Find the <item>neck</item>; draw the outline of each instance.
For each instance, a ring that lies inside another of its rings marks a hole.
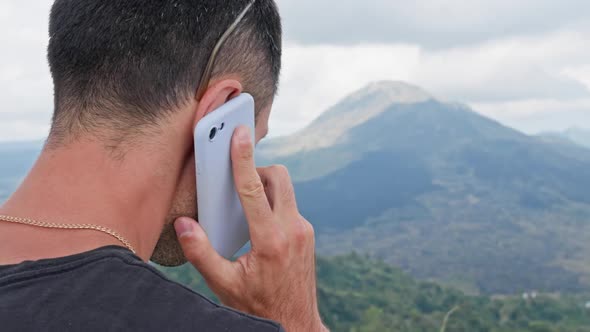
[[[139,257],[146,261],[150,258],[161,232],[173,200],[182,161],[163,156],[161,152],[138,150],[128,152],[122,160],[111,158],[100,141],[84,141],[70,144],[66,147],[51,150],[45,149],[33,168],[20,187],[0,210],[0,214],[64,224],[91,224],[106,227],[120,234],[131,243]],[[93,230],[57,230],[0,222],[0,264],[16,263],[25,260],[59,257],[86,251],[107,245],[123,245],[120,241],[105,233]]]

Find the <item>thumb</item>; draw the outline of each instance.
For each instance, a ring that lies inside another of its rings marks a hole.
[[[201,274],[212,288],[220,287],[224,288],[230,286],[236,272],[231,262],[218,254],[211,245],[206,234],[200,225],[193,219],[186,217],[180,217],[174,224],[178,239],[186,258]]]

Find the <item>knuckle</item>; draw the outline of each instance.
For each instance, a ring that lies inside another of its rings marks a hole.
[[[300,216],[297,216],[293,222],[295,223],[293,230],[294,235],[298,238],[302,238],[304,239],[307,233],[307,228],[305,224],[305,220]]]
[[[263,166],[265,167],[257,167],[257,172],[260,173],[264,174],[268,172],[269,168],[268,166]]]
[[[288,170],[286,166],[282,165],[272,165],[274,166],[270,166],[270,168],[271,172],[281,179],[290,179],[289,171]]]
[[[283,236],[277,236],[268,242],[268,250],[262,254],[269,259],[275,259],[283,257],[287,253],[288,249],[288,243],[287,239]]]
[[[275,166],[280,174],[288,176],[289,174],[288,168],[284,165],[275,165]]]
[[[179,242],[183,248],[184,249],[188,251],[194,251],[194,248],[196,244],[200,240],[195,238],[195,234],[189,233],[188,234],[184,234],[181,236],[177,236],[177,238]]]
[[[245,259],[245,256],[241,256],[236,262],[237,262],[236,269],[238,273],[241,277],[244,277],[252,273],[252,271],[256,271],[255,270],[252,265],[252,260],[249,260]],[[252,250],[255,251],[254,247]]]
[[[252,198],[259,197],[263,192],[264,194],[264,186],[259,178],[253,178],[243,183],[238,189],[239,194],[244,197],[248,198]]]
[[[301,223],[295,227],[294,234],[295,241],[299,244],[302,244],[307,242],[307,237],[308,239],[306,227],[304,224]]]

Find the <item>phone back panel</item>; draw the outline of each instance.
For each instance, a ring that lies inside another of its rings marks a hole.
[[[253,145],[255,140],[255,110],[254,99],[249,94],[242,94],[228,102],[199,121],[195,129],[195,146],[197,197],[198,207],[198,221],[205,231],[214,249],[222,256],[230,258],[250,240],[248,225],[234,183],[230,150],[233,133],[238,126],[245,125],[251,129]],[[210,135],[213,128],[218,128],[214,139],[210,139]]]

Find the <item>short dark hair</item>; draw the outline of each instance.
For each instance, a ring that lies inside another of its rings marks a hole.
[[[54,84],[55,107],[50,138],[59,141],[73,134],[107,126],[122,138],[143,131],[194,98],[203,71],[217,41],[250,1],[242,0],[55,0],[50,14],[48,58]],[[256,0],[249,12],[221,49],[213,71],[213,78],[232,73],[239,73],[243,78],[244,89],[253,95],[257,104],[257,111],[271,103],[277,91],[281,64],[282,42],[281,20],[274,0]]]

